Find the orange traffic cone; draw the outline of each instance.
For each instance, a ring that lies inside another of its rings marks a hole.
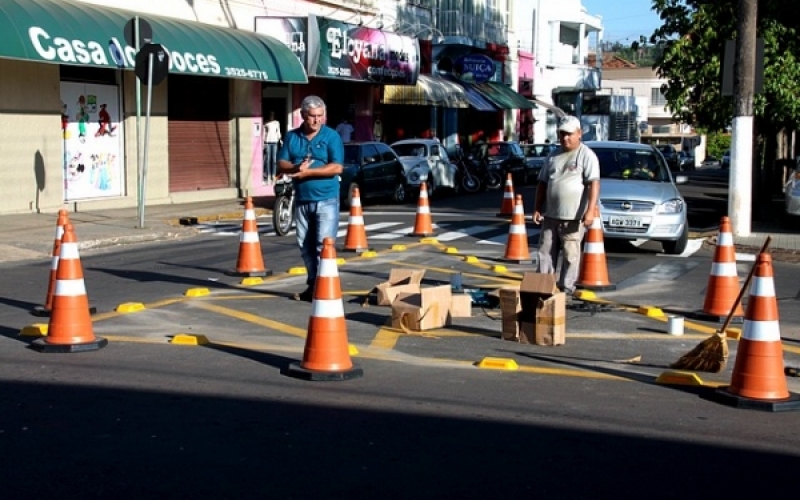
[[[245,208],[242,229],[240,236],[239,252],[237,261],[236,270],[226,274],[236,276],[259,277],[270,276],[273,272],[266,269],[264,263],[253,202],[251,197],[247,197],[245,203]]]
[[[37,316],[49,316],[51,312],[59,259],[61,240],[64,233],[64,227],[69,221],[67,209],[59,209],[55,236],[51,258],[51,267],[49,275],[49,281],[45,304],[44,306],[36,306],[31,313]]]
[[[616,285],[610,283],[608,274],[607,263],[604,247],[604,242],[602,220],[599,208],[596,205],[594,211],[595,217],[591,226],[588,231],[584,244],[581,260],[579,278],[576,284],[576,288],[594,290],[612,290],[616,289]]]
[[[362,252],[368,250],[368,246],[360,197],[360,192],[358,188],[354,188],[351,204],[346,237],[343,251],[350,252]]]
[[[330,381],[347,380],[363,376],[363,370],[352,363],[349,353],[346,325],[343,308],[340,278],[338,271],[334,237],[326,237],[323,242],[323,247],[321,252],[319,270],[315,283],[311,315],[309,319],[307,336],[302,363],[292,363],[286,371],[287,375],[308,380],[321,381]]]
[[[770,254],[763,252],[759,254],[752,283],[740,341],[737,350],[730,386],[720,389],[716,392],[723,400],[738,407],[756,409],[773,410],[800,409],[800,397],[789,393],[784,372],[783,353],[779,323],[778,308],[773,278],[772,260]]]
[[[729,217],[722,217],[706,293],[702,314],[710,316],[717,321],[724,320],[728,315],[736,300],[740,290],[732,232]],[[733,316],[739,317],[740,322],[744,312],[740,302],[736,307]]]
[[[532,261],[528,247],[528,238],[525,219],[523,201],[521,195],[516,195],[516,201],[511,220],[507,241],[506,250],[503,260],[518,263],[531,263]]]
[[[414,230],[411,234],[411,236],[419,236],[426,237],[435,235],[433,228],[426,183],[421,184],[416,215]]]
[[[60,243],[59,261],[53,298],[53,305],[50,317],[47,336],[34,341],[30,346],[40,352],[77,352],[97,350],[107,345],[107,339],[94,337],[92,323],[85,286],[83,272],[73,226],[68,223],[64,226],[64,234]]]
[[[515,195],[512,175],[509,173],[505,182],[503,198],[500,211],[496,215],[500,217],[512,216],[515,208]]]

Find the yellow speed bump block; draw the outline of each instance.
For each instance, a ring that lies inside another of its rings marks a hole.
[[[663,317],[665,313],[661,309],[655,306],[649,305],[643,305],[638,307],[637,313],[642,314],[648,317]]]
[[[513,359],[507,358],[485,357],[477,364],[478,368],[511,371],[518,370],[519,368],[518,364]]]
[[[373,258],[378,256],[377,252],[373,250],[369,250],[362,252],[359,257],[366,258]]]
[[[181,345],[206,345],[210,343],[208,339],[205,335],[187,334],[182,333],[174,335],[171,341],[172,344]]]
[[[352,344],[348,344],[348,352],[350,356],[355,356],[359,354],[359,351],[356,346]]]
[[[438,239],[434,237],[426,237],[421,239],[420,238],[420,243],[436,244],[438,243]]]
[[[185,296],[190,297],[201,297],[210,295],[211,291],[207,288],[192,288],[185,291]]]
[[[453,247],[447,247],[444,251],[448,254],[458,254],[458,252],[457,248]]]
[[[36,323],[36,324],[29,325],[22,328],[19,334],[21,336],[36,337],[40,337],[47,336],[49,327],[49,324]]]
[[[264,282],[263,278],[259,277],[248,277],[244,278],[240,283],[242,286],[253,286],[263,284]]]
[[[303,266],[299,266],[297,267],[293,267],[288,270],[288,274],[293,275],[299,275],[306,274],[307,272],[306,268]],[[337,264],[338,266],[338,261]]]
[[[507,272],[507,267],[503,265],[494,265],[492,268],[493,272]]]
[[[479,261],[477,257],[473,256],[466,256],[462,259],[466,262],[469,263],[476,263]]]
[[[131,313],[140,311],[145,309],[144,303],[139,302],[126,302],[128,303],[123,303],[117,306],[116,312],[123,313]]]
[[[396,251],[403,251],[407,250],[407,246],[402,244],[394,244],[393,246],[392,244],[391,250]]]

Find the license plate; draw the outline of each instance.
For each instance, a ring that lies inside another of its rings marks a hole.
[[[609,218],[609,226],[614,227],[631,227],[635,228],[642,227],[642,219],[635,217],[615,217],[613,216]]]

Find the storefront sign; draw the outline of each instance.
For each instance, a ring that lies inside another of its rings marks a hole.
[[[63,140],[64,201],[95,199],[122,195],[123,178],[122,157],[122,131],[120,124],[119,88],[115,86],[78,83],[74,82],[61,82],[61,129]]]
[[[419,45],[416,39],[381,30],[363,27],[311,15],[309,19],[309,34],[316,34],[318,38],[312,35],[312,39],[318,42],[318,46],[309,55],[307,70],[309,76],[313,76],[389,84],[415,84],[419,73]]]
[[[298,57],[304,68],[308,68],[308,53],[309,47],[308,36],[309,34],[308,17],[257,17],[256,20],[255,32],[270,36],[281,41]]]
[[[492,59],[487,56],[480,54],[472,54],[459,57],[454,63],[453,68],[453,72],[455,76],[466,82],[479,83],[489,81],[494,75],[496,70],[495,63]]]

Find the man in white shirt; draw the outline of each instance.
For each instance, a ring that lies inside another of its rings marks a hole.
[[[353,126],[349,123],[347,119],[343,119],[337,126],[335,130],[339,134],[341,138],[343,143],[347,143],[351,141],[354,130]]]

